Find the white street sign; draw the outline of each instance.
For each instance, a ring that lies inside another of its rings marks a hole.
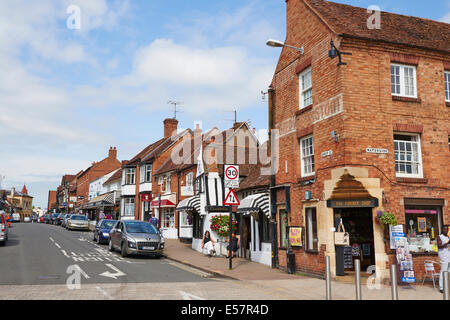
[[[239,186],[239,165],[225,165],[224,168],[224,183],[226,188],[238,188]]]

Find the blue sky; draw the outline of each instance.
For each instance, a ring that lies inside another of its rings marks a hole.
[[[173,115],[171,107],[166,102],[171,99],[183,102],[178,119],[182,128],[193,127],[194,121],[202,121],[204,130],[216,125],[223,130],[232,124],[233,114],[227,111],[238,109],[238,120],[249,120],[257,130],[267,128],[267,102],[262,100],[260,90],[266,90],[270,82],[280,50],[267,47],[264,42],[269,38],[284,40],[285,36],[285,1],[249,0],[206,1],[118,0],[17,0],[13,2],[0,0],[0,71],[3,75],[0,82],[0,176],[6,176],[2,187],[15,186],[20,189],[25,182],[31,194],[35,196],[34,205],[46,207],[48,190],[56,188],[63,174],[73,174],[104,158],[110,146],[117,146],[119,160],[129,159],[144,147],[162,136],[162,120]],[[432,19],[450,21],[450,0],[435,0],[431,2],[399,0],[393,1],[357,1],[343,0],[338,2],[364,7],[377,4],[382,10]],[[67,29],[67,7],[72,4],[79,5],[81,12],[81,30]]]

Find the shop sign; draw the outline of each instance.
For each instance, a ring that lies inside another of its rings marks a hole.
[[[142,202],[151,202],[152,200],[152,195],[150,194],[143,194],[142,197]]]
[[[372,199],[360,199],[338,200],[327,200],[327,207],[332,208],[340,208],[361,207],[378,207],[378,201],[377,197]]]
[[[384,154],[388,154],[389,153],[388,149],[369,148],[366,148],[366,153]]]
[[[207,206],[205,210],[211,213],[228,213],[229,211],[229,206]]]
[[[302,228],[300,227],[290,227],[289,234],[289,241],[291,246],[301,247],[302,245]]]

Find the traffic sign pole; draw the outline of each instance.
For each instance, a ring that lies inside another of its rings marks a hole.
[[[232,257],[233,253],[232,242],[232,207],[230,204],[229,209],[229,270],[232,270]]]

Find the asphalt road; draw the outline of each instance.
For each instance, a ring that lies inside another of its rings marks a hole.
[[[0,247],[0,285],[39,285],[76,283],[75,275],[78,274],[82,284],[116,283],[189,282],[197,282],[210,281],[207,274],[184,266],[163,258],[139,257],[122,258],[119,252],[109,252],[106,245],[99,245],[93,242],[93,232],[69,231],[59,226],[36,223],[15,223],[9,231],[9,240],[5,247]]]

